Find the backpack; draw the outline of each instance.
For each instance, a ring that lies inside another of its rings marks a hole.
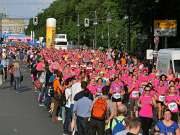
[[[116,124],[112,131],[112,135],[116,135],[117,133],[122,131],[125,130],[125,126],[122,124],[123,120],[121,121],[117,120],[119,119],[114,118],[114,119],[116,122]]]
[[[105,118],[107,110],[107,100],[105,98],[101,97],[97,99],[93,105],[91,114],[92,118],[94,118],[100,120],[105,120]]]

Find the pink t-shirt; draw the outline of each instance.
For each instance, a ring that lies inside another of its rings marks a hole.
[[[140,74],[138,78],[138,79],[141,83],[146,82],[148,82],[148,78],[149,80],[148,76],[146,76],[142,74]]]
[[[169,109],[170,110],[172,110],[170,111],[175,113],[179,111],[178,106],[176,102],[180,100],[180,97],[177,95],[168,95],[167,97],[166,95],[165,102],[166,102]]]
[[[167,87],[163,86],[160,86],[156,87],[157,94],[162,95],[166,95],[168,91]]]
[[[91,92],[91,94],[95,95],[97,90],[97,86],[93,85],[89,85],[88,87],[87,85],[87,89]]]
[[[151,73],[149,76],[149,79],[155,79],[156,77],[155,73]]]
[[[155,87],[158,87],[159,83],[159,81],[156,77],[153,81],[152,79],[152,82]]]
[[[96,88],[97,88],[97,92],[100,93],[102,92],[102,88],[105,86],[102,85],[97,85]]]
[[[112,93],[119,93],[123,86],[123,83],[121,82],[113,82],[111,86],[111,88],[110,88]]]
[[[174,79],[174,75],[172,74],[171,74],[167,76],[167,80],[170,81]]]
[[[137,81],[136,83],[134,83],[129,87],[131,91],[132,90],[130,93],[130,99],[138,99],[139,97],[139,86]]]
[[[140,97],[141,108],[139,112],[139,116],[143,117],[152,118],[153,118],[152,103],[152,97],[150,96],[144,96],[146,95]]]

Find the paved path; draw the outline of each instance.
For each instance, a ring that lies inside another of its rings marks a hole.
[[[0,135],[62,135],[62,124],[53,124],[45,107],[39,107],[37,101],[37,97],[35,93],[32,89],[32,85],[28,69],[24,69],[24,80],[21,89],[22,93],[16,93],[12,87],[9,87],[9,83],[8,82],[6,83],[2,86],[0,86]]]

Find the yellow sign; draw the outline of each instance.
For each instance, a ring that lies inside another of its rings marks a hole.
[[[56,29],[55,27],[47,27],[46,32],[46,47],[49,48],[54,48],[55,43],[55,39]]]
[[[175,20],[155,20],[154,23],[154,28],[159,29],[176,29],[177,27],[177,21]]]
[[[170,36],[176,36],[177,34],[177,21],[175,20],[154,20],[154,36],[161,36],[161,37],[165,36],[169,37]]]

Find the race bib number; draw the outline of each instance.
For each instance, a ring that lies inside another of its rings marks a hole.
[[[72,68],[76,68],[76,65],[71,65]]]
[[[114,93],[116,94],[113,94],[113,98],[118,99],[122,98],[120,97],[122,96],[118,93]]]
[[[94,68],[90,67],[85,68],[88,70],[92,70]]]
[[[132,93],[132,97],[135,98],[139,97],[139,92],[137,91],[133,91]]]
[[[177,111],[178,109],[178,105],[174,102],[170,103],[168,105],[169,110],[172,111]]]
[[[164,102],[165,98],[165,96],[160,95],[159,97],[159,101]]]

